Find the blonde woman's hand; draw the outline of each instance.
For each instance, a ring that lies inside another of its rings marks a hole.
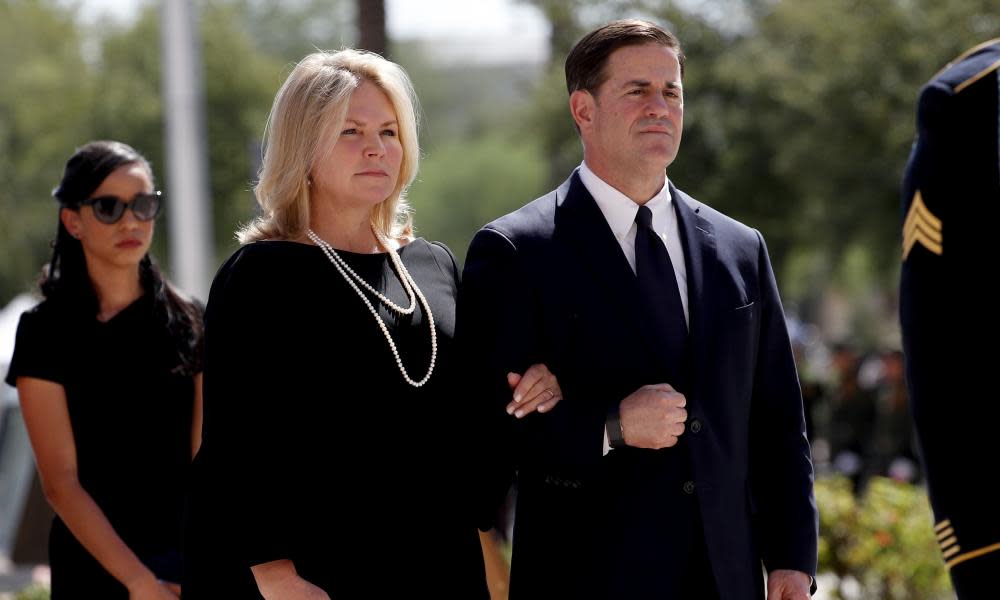
[[[555,407],[562,399],[562,392],[555,375],[551,373],[544,364],[534,364],[522,375],[515,373],[508,373],[507,380],[512,392],[512,401],[506,406],[506,411],[517,418],[521,418],[533,412],[545,413]]]
[[[261,595],[267,600],[331,600],[326,592],[299,576],[291,560],[278,560],[255,565],[251,568]]]
[[[175,584],[168,584],[159,580],[151,573],[147,576],[143,577],[128,586],[129,600],[178,600],[180,596],[180,587]],[[169,585],[176,585],[176,593],[172,591]]]

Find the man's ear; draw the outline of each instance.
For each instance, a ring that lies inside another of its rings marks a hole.
[[[581,132],[589,129],[593,119],[596,100],[590,92],[585,90],[575,90],[570,96],[569,101],[571,114],[577,126]]]
[[[64,207],[60,209],[60,219],[63,225],[72,237],[79,239],[81,232],[81,218],[79,212],[71,209]]]

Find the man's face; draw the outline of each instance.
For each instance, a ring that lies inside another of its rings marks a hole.
[[[621,47],[610,55],[604,69],[606,80],[593,96],[592,117],[588,122],[580,123],[588,164],[598,162],[608,169],[620,174],[664,172],[677,155],[681,139],[683,126],[683,94],[679,61],[674,49],[654,44]]]

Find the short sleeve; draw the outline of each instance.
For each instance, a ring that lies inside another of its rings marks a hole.
[[[52,314],[40,306],[22,314],[18,325],[14,351],[5,381],[12,386],[16,386],[17,377],[30,377],[64,384],[66,380],[66,371],[67,367],[58,350],[59,329]]]

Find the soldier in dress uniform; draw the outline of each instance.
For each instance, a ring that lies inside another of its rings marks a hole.
[[[907,381],[942,555],[961,600],[995,599],[1000,596],[996,579],[1000,571],[1000,445],[995,437],[1000,418],[1000,394],[992,378],[996,368],[992,346],[1000,314],[992,288],[1000,271],[995,262],[1000,242],[1000,220],[996,217],[1000,206],[1000,110],[998,106],[1000,37],[974,47],[951,62],[921,89],[917,113],[917,135],[903,181],[903,232],[900,308]]]

